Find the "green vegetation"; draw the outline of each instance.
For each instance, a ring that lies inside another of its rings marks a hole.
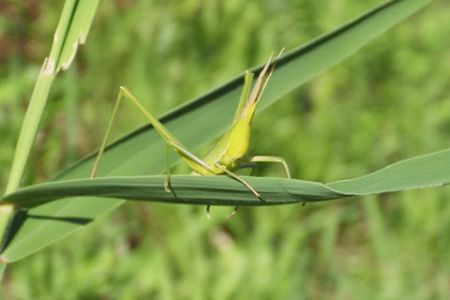
[[[213,220],[207,221],[202,207],[155,204],[128,204],[91,226],[33,256],[15,264],[7,270],[1,293],[5,298],[106,298],[157,298],[270,299],[335,297],[343,299],[390,298],[449,298],[450,208],[448,202],[449,188],[442,188],[308,205],[242,209],[233,220],[223,219],[230,209],[213,208]],[[27,183],[46,180],[69,163],[97,148],[119,85],[127,85],[155,112],[163,113],[186,99],[192,98],[265,59],[269,53],[284,46],[290,48],[332,29],[369,8],[369,2],[317,1],[247,3],[231,0],[224,3],[188,1],[181,4],[102,2],[87,45],[82,50],[73,68],[55,81],[43,129],[39,135]],[[449,21],[446,3],[437,2],[376,40],[352,58],[288,96],[256,118],[251,152],[284,156],[290,163],[294,177],[325,182],[364,174],[400,159],[447,148],[450,129],[450,100],[446,89],[450,76],[448,46]],[[0,19],[2,62],[0,88],[0,131],[3,137],[0,152],[1,166],[9,166],[14,143],[31,89],[61,9],[48,1],[35,7],[10,8],[14,17]],[[114,134],[120,134],[145,123],[130,106],[122,109]],[[1,187],[6,185],[7,168],[1,168]],[[277,168],[265,168],[260,174],[277,175]]]

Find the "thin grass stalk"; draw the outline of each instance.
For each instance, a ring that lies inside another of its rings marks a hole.
[[[68,68],[73,60],[79,44],[84,42],[95,12],[99,0],[66,0],[63,9],[58,25],[56,29],[49,57],[45,59],[37,79],[21,128],[16,146],[9,178],[4,194],[9,194],[15,191],[20,187],[22,178],[36,137],[52,84],[59,70]],[[3,206],[0,210],[0,232],[4,232],[5,227],[6,228],[14,210],[13,206]]]

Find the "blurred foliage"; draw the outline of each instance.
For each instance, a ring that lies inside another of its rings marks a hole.
[[[450,299],[450,189],[442,188],[352,199],[322,204],[242,209],[233,220],[225,219],[228,208],[212,208],[213,220],[206,220],[203,207],[151,204],[128,204],[91,226],[29,258],[10,266],[5,276],[0,296],[6,299],[292,299],[314,298],[355,299]],[[285,47],[290,49],[334,28],[376,5],[379,1],[270,0],[260,1],[145,1],[102,1],[86,45],[82,47],[73,67],[56,81],[35,150],[28,176],[28,183],[43,181],[98,147],[119,86],[126,85],[139,96],[152,111],[159,114],[214,87],[251,66],[262,63],[272,51]],[[289,161],[295,177],[311,180],[328,181],[360,175],[400,159],[449,147],[450,125],[450,41],[450,3],[440,0],[380,37],[344,63],[319,77],[256,117],[251,153],[283,156]],[[48,51],[62,4],[51,1],[6,1],[0,4],[0,185],[5,186],[16,137],[39,68]],[[133,108],[124,106],[114,129],[116,137],[146,122]],[[260,174],[277,175],[278,169],[269,167],[259,170]]]

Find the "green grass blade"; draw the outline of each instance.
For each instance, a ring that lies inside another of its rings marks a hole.
[[[156,202],[187,204],[239,206],[247,205],[260,206],[331,200],[351,196],[386,193],[418,188],[427,188],[450,184],[450,149],[404,160],[390,165],[382,169],[361,177],[325,184],[316,182],[283,178],[241,176],[248,182],[261,194],[262,200],[258,199],[245,187],[240,183],[226,176],[201,176],[177,175],[170,177],[174,193],[165,192],[163,185],[164,175],[147,176],[108,177],[91,179],[80,179],[50,182],[24,188],[3,198],[0,203],[15,205],[21,208],[30,208],[49,202],[65,198],[81,196],[86,197],[90,196]]]
[[[46,102],[49,90],[54,78],[53,74],[46,73],[45,68],[45,62],[37,80],[21,129],[15,151],[9,178],[5,193],[9,193],[12,192],[18,188],[33,144],[35,136],[37,132]]]
[[[66,33],[66,37],[64,40],[64,46],[61,48],[56,65],[57,71],[61,69],[65,70],[69,67],[75,57],[76,51],[79,45],[85,42],[91,25],[98,5],[99,0],[84,0],[80,1],[76,1],[76,9],[72,17],[70,25]]]
[[[327,184],[331,188],[340,192],[358,195],[387,192],[420,188],[437,187],[450,183],[450,149],[449,149],[401,161],[386,167],[380,170],[364,176],[353,179],[339,181]]]
[[[75,55],[79,43],[84,42],[95,12],[99,0],[73,0],[71,1],[66,1],[63,10],[58,26],[55,32],[54,38],[49,57],[45,61],[38,76],[34,90],[21,129],[16,147],[12,165],[10,175],[6,189],[6,193],[12,192],[18,188],[26,166],[39,125],[47,100],[51,85],[58,71],[62,68],[67,68]]]
[[[66,0],[64,6],[54,37],[49,56],[44,62],[37,79],[22,125],[19,135],[14,155],[9,178],[5,191],[6,194],[13,192],[20,186],[21,181],[39,126],[47,101],[49,93],[53,81],[60,69],[67,69],[70,65],[76,53],[79,44],[84,42],[90,27],[99,0]],[[0,233],[3,233],[11,217],[12,211],[10,207],[4,207],[0,212]]]
[[[70,180],[58,182],[51,182],[25,188],[4,198],[2,202],[19,205],[23,208],[29,208],[49,202],[68,197],[76,197],[77,201],[82,200],[81,196],[85,197],[90,196],[109,198],[117,198],[129,200],[185,204],[239,206],[249,205],[256,206],[295,203],[299,202],[335,199],[346,195],[336,192],[317,182],[313,182],[280,178],[242,176],[262,195],[263,201],[255,197],[248,189],[238,182],[226,176],[203,176],[175,175],[171,177],[171,183],[174,189],[174,193],[165,192],[163,186],[164,176],[160,175],[148,176],[107,177],[103,178]]]
[[[352,22],[335,31],[320,38],[305,46],[290,52],[281,59],[261,101],[260,108],[266,107],[297,87],[348,57],[381,33],[405,18],[429,2],[431,0],[410,0],[406,1],[393,1],[376,8]],[[29,210],[28,215],[46,216],[46,219],[25,217],[23,223],[3,254],[4,258],[11,261],[26,256],[80,228],[83,222],[65,222],[60,219],[69,216],[76,218],[91,219],[121,204],[122,200],[96,199],[85,198],[74,198],[48,203]],[[189,148],[196,148],[222,133],[231,122],[243,82],[243,76],[241,75],[223,86],[172,112],[161,119],[168,129]],[[165,144],[149,125],[126,136],[107,149],[98,172],[99,176],[130,175],[144,175],[161,173],[165,168],[164,156]],[[93,157],[91,156],[63,172],[56,180],[87,177],[92,167]],[[56,227],[55,220],[59,220]],[[207,129],[203,124],[208,124]]]

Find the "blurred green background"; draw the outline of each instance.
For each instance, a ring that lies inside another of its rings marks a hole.
[[[230,208],[212,208],[212,220],[206,220],[204,207],[129,203],[84,229],[24,260],[9,266],[0,289],[1,299],[390,299],[450,299],[450,189],[445,187],[369,197],[360,197],[317,204],[254,208],[244,208],[231,220],[225,218]],[[98,147],[119,86],[126,85],[144,101],[146,106],[158,115],[217,86],[248,68],[264,62],[270,53],[284,47],[291,49],[337,27],[376,5],[381,1],[338,0],[180,1],[117,0],[101,2],[90,34],[70,70],[60,75],[55,82],[27,176],[27,184],[44,181]],[[401,159],[450,147],[450,2],[442,0],[434,3],[377,39],[348,60],[320,76],[257,116],[254,123],[251,153],[283,156],[289,163],[296,178],[326,182],[361,175]],[[17,135],[40,66],[48,52],[62,6],[62,1],[0,1],[0,186],[5,187]],[[123,106],[114,130],[115,137],[146,123],[132,106]],[[266,167],[259,170],[259,175],[279,175],[278,168]]]

